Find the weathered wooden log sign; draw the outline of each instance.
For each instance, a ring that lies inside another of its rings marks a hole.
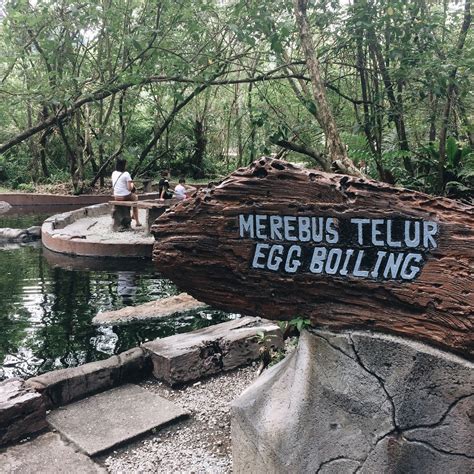
[[[199,300],[225,310],[286,320],[299,316],[308,317],[314,325],[333,329],[362,328],[394,333],[433,343],[472,358],[474,222],[474,208],[445,198],[438,198],[364,179],[300,169],[286,162],[270,159],[261,159],[247,168],[239,169],[216,187],[198,192],[195,197],[178,204],[160,217],[152,228],[156,240],[152,256],[161,273],[173,280],[179,287]]]

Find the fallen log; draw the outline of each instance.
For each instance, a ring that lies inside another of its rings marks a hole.
[[[206,307],[207,305],[198,301],[191,296],[185,293],[181,293],[178,295],[150,302],[141,305],[130,307],[130,306],[113,311],[99,312],[92,320],[93,325],[115,325],[148,320],[161,319],[172,315]]]
[[[260,159],[248,167],[239,169],[214,188],[199,191],[195,197],[178,204],[162,215],[151,228],[156,240],[152,257],[162,274],[171,279],[183,290],[214,307],[272,319],[289,320],[299,316],[309,318],[314,326],[331,329],[367,329],[398,334],[433,344],[469,357],[473,355],[473,312],[474,208],[446,198],[439,198],[365,179],[301,169],[280,160]]]

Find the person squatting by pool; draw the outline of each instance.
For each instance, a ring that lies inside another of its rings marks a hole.
[[[161,177],[159,183],[159,199],[161,200],[170,199],[173,197],[173,193],[169,190],[170,186],[170,184],[168,178],[168,174],[165,170],[161,172]]]

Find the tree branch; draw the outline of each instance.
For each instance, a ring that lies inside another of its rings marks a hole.
[[[209,86],[256,82],[261,82],[273,80],[285,80],[291,77],[297,77],[309,80],[300,75],[281,75],[273,76],[271,71],[252,78],[216,80],[205,81],[177,76],[151,76],[140,81],[136,82],[127,82],[113,86],[105,87],[76,100],[72,105],[61,110],[47,119],[25,130],[6,142],[0,145],[0,154],[5,152],[14,146],[19,144],[37,133],[58,123],[71,115],[85,104],[99,101],[119,92],[133,87],[159,83],[185,83],[198,85],[203,84]]]
[[[292,151],[303,154],[312,158],[320,165],[323,170],[328,172],[331,171],[328,161],[323,157],[322,153],[319,152],[309,147],[302,145],[297,144],[293,142],[284,140],[278,140],[273,142],[274,144],[286,149]]]

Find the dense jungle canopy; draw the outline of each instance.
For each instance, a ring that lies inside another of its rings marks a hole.
[[[72,182],[76,193],[106,182],[117,156],[126,157],[135,178],[154,177],[163,169],[196,178],[221,176],[265,154],[272,154],[320,168],[367,176],[419,190],[469,199],[473,188],[474,168],[473,90],[474,48],[471,26],[471,1],[427,0],[91,0],[84,2],[65,0],[7,0],[0,3],[0,184],[26,190],[34,183]]]

